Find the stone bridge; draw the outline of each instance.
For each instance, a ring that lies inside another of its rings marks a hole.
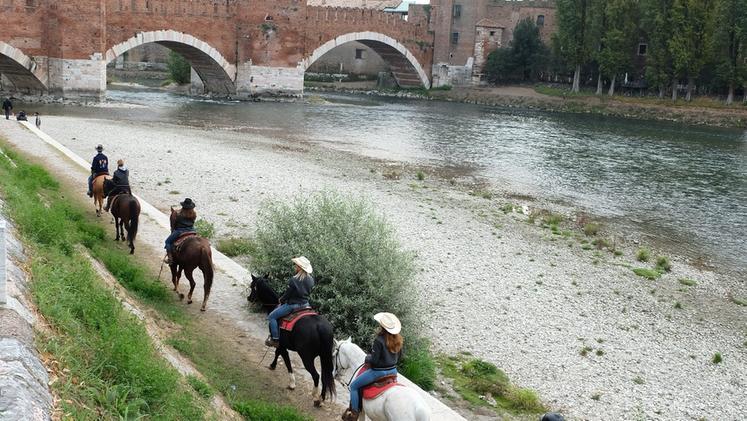
[[[304,0],[4,0],[0,4],[0,80],[3,90],[28,94],[44,94],[63,98],[103,97],[106,89],[106,65],[128,50],[147,43],[158,43],[183,55],[192,66],[206,93],[239,97],[259,95],[299,95],[303,93],[304,71],[325,53],[344,43],[358,41],[370,47],[387,61],[397,82],[403,87],[430,86],[430,72],[433,54],[433,34],[429,32],[427,8],[412,5],[409,22],[395,15],[368,9],[309,7]]]

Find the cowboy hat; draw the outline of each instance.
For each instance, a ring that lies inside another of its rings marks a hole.
[[[194,209],[196,205],[195,204],[190,198],[185,198],[185,200],[184,201],[180,203],[181,207],[185,209]]]
[[[95,149],[100,152],[104,149],[102,144],[98,144]]]
[[[291,261],[302,269],[305,273],[310,274],[314,271],[310,262],[306,257],[302,256],[299,257],[293,258],[292,257]]]
[[[395,335],[400,333],[402,325],[400,321],[394,314],[386,312],[381,312],[374,315],[373,317],[380,325],[384,329],[391,334]]]

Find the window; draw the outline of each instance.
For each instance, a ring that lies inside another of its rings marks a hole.
[[[537,18],[537,26],[544,26],[545,16],[543,15],[538,15]]]
[[[355,59],[364,59],[365,57],[365,50],[363,49],[355,49]]]
[[[458,44],[459,40],[459,33],[457,32],[453,32],[451,35],[451,43],[454,44]]]
[[[496,32],[497,31],[490,31],[490,35],[491,37],[495,36]]]
[[[640,43],[638,46],[638,55],[641,56],[646,56],[647,54],[647,44],[643,43]]]
[[[453,7],[452,17],[454,18],[458,18],[461,16],[462,6],[458,4],[454,4]]]

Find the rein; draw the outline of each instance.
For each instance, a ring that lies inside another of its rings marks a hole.
[[[341,367],[344,371],[351,367],[342,367],[340,357],[340,351],[341,345],[337,346],[335,350],[335,367],[338,371]],[[364,362],[357,367],[353,372],[351,376],[349,381],[346,383],[339,379],[337,379],[343,386],[347,387],[351,384],[359,370],[366,363]]]

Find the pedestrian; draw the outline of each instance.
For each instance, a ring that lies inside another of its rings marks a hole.
[[[41,124],[41,120],[40,115],[38,112],[35,112],[35,124],[38,130],[39,129],[40,129]]]
[[[5,113],[6,120],[9,120],[10,114],[13,107],[12,103],[9,98],[5,98],[2,104],[2,107]]]
[[[16,118],[17,118],[17,121],[28,121],[27,118],[27,116],[24,110],[21,110],[18,114]]]

